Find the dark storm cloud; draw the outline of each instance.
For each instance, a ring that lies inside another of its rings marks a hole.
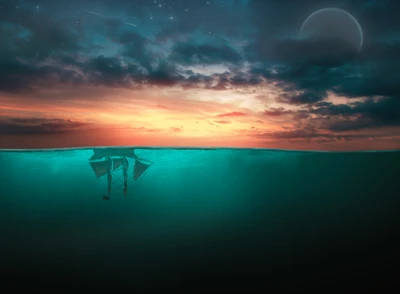
[[[377,135],[363,134],[338,134],[326,133],[320,132],[316,130],[309,131],[305,130],[291,130],[289,131],[282,131],[266,133],[257,135],[258,137],[263,138],[268,138],[290,140],[297,140],[308,141],[318,139],[322,139],[326,141],[347,141],[356,139],[375,138],[381,137]]]
[[[356,102],[353,106],[345,105],[339,105],[327,104],[309,112],[322,116],[326,118],[326,122],[322,127],[322,128],[333,131],[338,132],[363,129],[367,128],[387,126],[400,126],[400,99],[397,97],[385,97],[376,101],[369,99],[363,102]]]
[[[4,118],[0,120],[0,134],[5,135],[5,134],[10,135],[35,134],[56,134],[72,132],[81,130],[90,127],[90,125],[86,123],[82,122],[67,120],[55,118],[55,119],[28,118],[14,118],[4,119]]]
[[[324,129],[339,133],[341,132],[352,131],[360,130],[376,126],[381,124],[365,118],[360,118],[356,120],[345,120],[333,121],[327,124],[328,125],[322,128]]]
[[[135,77],[141,77],[140,69],[134,65],[124,65],[120,59],[116,57],[109,57],[99,56],[88,61],[83,67],[88,83],[104,85],[116,87],[119,86],[126,87],[130,86]]]
[[[186,78],[186,83],[191,84],[203,83],[210,84],[213,80],[214,82],[214,77],[201,74],[195,73],[191,70],[187,70],[189,71],[185,71],[185,73],[190,77]]]
[[[15,92],[27,91],[31,89],[30,85],[31,81],[37,77],[38,71],[36,68],[28,64],[25,64],[16,60],[9,59],[9,60],[2,58],[0,61],[0,91]]]
[[[264,115],[268,116],[272,116],[273,117],[286,115],[291,114],[294,112],[290,110],[285,110],[285,108],[281,107],[279,108],[273,108],[264,111]]]
[[[308,90],[303,93],[299,94],[291,93],[285,93],[281,95],[278,99],[279,102],[283,102],[289,104],[312,104],[322,100],[326,97],[324,92],[318,92],[310,90]]]
[[[263,79],[259,76],[250,75],[246,72],[247,73],[241,72],[233,72],[229,78],[228,83],[228,85],[239,87],[254,86],[259,85],[263,83]]]
[[[218,46],[206,44],[198,44],[187,42],[177,42],[172,49],[171,60],[180,64],[186,65],[203,64],[211,64],[232,63],[236,63],[241,61],[242,59],[241,55],[231,47],[225,45],[220,47]]]
[[[295,129],[289,131],[263,134],[267,137],[273,137],[277,139],[308,139],[320,137],[327,139],[351,139],[352,135],[342,134],[349,131],[357,131],[383,127],[396,127],[400,126],[400,99],[391,97],[384,97],[377,100],[370,99],[360,102],[355,102],[350,105],[344,104],[334,104],[327,102],[321,102],[314,104],[314,107],[306,110],[291,111],[287,111],[282,108],[265,111],[265,115],[270,116],[275,116],[290,115],[296,120]]]
[[[153,69],[148,73],[147,80],[150,84],[152,84],[164,86],[171,86],[175,85],[181,81],[185,79],[178,73],[177,72],[175,65],[166,61],[160,61],[157,67],[158,68]]]
[[[137,33],[132,31],[133,32],[125,32],[120,35],[117,41],[124,46],[121,53],[123,56],[131,58],[138,62],[146,68],[150,67],[153,57],[150,51],[146,46],[151,43],[148,39]]]
[[[320,133],[314,130],[315,131],[297,130],[293,130],[291,131],[283,131],[273,132],[261,134],[258,136],[263,137],[270,137],[278,139],[310,139],[320,137],[332,138],[336,138],[336,136],[331,134],[326,134]]]
[[[287,83],[286,85],[292,85],[294,89],[312,91],[316,93],[321,92],[331,91],[337,94],[350,97],[375,96],[397,96],[400,92],[400,62],[398,61],[400,57],[400,41],[375,41],[368,46],[356,59],[350,60],[342,64],[326,66],[307,63],[301,64],[287,64],[274,75],[267,73],[265,74],[268,78]]]
[[[21,92],[32,91],[36,86],[51,87],[60,82],[65,83],[72,83],[79,84],[82,78],[79,73],[73,70],[64,69],[55,65],[45,65],[41,66],[33,63],[33,64],[28,63],[14,57],[7,58],[0,58],[0,91],[13,92]]]
[[[195,86],[200,83],[212,80],[208,77],[193,73],[188,77],[183,76],[177,69],[173,63],[166,61],[160,61],[155,66],[145,69],[131,63],[124,63],[122,59],[115,57],[111,57],[99,56],[88,61],[84,66],[84,71],[87,83],[97,85],[104,85],[112,87],[123,87],[128,88],[144,86],[169,86],[180,85],[186,87],[190,87]]]

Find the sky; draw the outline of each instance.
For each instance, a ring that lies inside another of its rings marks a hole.
[[[300,1],[286,0],[69,0],[0,0],[0,148],[48,148],[98,146],[162,146],[268,148],[328,150],[400,149],[400,19],[400,0],[304,0]]]

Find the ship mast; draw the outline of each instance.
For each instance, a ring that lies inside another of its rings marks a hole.
[[[94,152],[93,156],[89,159],[89,163],[97,177],[98,178],[102,177],[107,175],[108,189],[107,196],[103,196],[103,200],[110,200],[111,192],[111,188],[113,177],[112,173],[121,166],[124,184],[123,185],[123,192],[126,197],[128,186],[128,178],[129,180],[128,173],[129,163],[128,158],[133,159],[132,167],[133,171],[132,180],[135,181],[139,179],[154,162],[147,160],[139,158],[136,155],[133,148],[125,149],[119,149],[110,148],[108,149],[94,149],[93,152]]]

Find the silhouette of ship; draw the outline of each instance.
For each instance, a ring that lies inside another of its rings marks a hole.
[[[138,157],[135,153],[135,148],[103,148],[101,149],[93,149],[94,155],[89,159],[89,163],[98,179],[106,176],[108,184],[108,192],[107,196],[103,196],[103,200],[110,200],[112,182],[114,176],[118,173],[122,172],[123,182],[123,187],[124,195],[126,195],[128,187],[128,182],[134,182],[138,180],[154,162],[147,160]],[[128,173],[131,168],[130,174]]]

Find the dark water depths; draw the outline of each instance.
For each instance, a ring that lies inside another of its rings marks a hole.
[[[66,289],[82,290],[153,289],[251,289],[255,288],[295,290],[321,287],[328,289],[348,282],[357,287],[387,287],[392,280],[390,275],[398,271],[399,232],[399,174],[400,152],[323,153],[270,150],[223,149],[144,149],[135,150],[137,156],[153,161],[153,165],[134,183],[130,179],[127,195],[123,194],[120,178],[114,178],[110,201],[103,201],[102,197],[107,193],[107,180],[96,177],[88,161],[93,154],[93,149],[83,149],[0,152],[0,263],[2,286],[9,284],[14,288],[61,290]]]

